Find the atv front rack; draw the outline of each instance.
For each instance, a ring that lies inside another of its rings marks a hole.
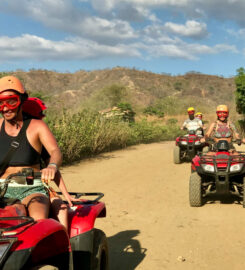
[[[179,139],[180,143],[182,141],[186,141],[190,143],[194,143],[198,141],[200,141],[201,138],[203,138],[195,135],[193,136],[189,136],[183,135],[185,136],[180,136]]]
[[[237,155],[228,155],[224,154],[214,155],[200,155],[200,164],[214,163],[245,163],[245,151],[244,153],[240,153]]]
[[[215,171],[220,170],[229,172],[230,170],[231,165],[238,164],[245,164],[245,153],[240,153],[237,155],[230,155],[222,154],[211,156],[213,155],[201,155],[200,158],[200,165],[206,164],[207,165],[209,164],[214,166],[215,170]]]
[[[103,196],[104,198],[104,194],[99,192],[89,193],[81,193],[73,192],[69,192],[69,194],[75,196],[76,199],[78,199],[82,197],[83,196],[98,196],[95,199],[91,200],[87,200],[85,199],[81,201],[73,201],[73,204],[76,205],[92,204],[97,203]],[[62,193],[61,192],[57,192],[57,194],[62,195]]]

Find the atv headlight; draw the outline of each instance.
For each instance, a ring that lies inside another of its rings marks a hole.
[[[203,164],[201,165],[204,170],[208,172],[214,172],[214,166],[209,164]]]
[[[201,145],[201,142],[200,141],[196,141],[195,144],[196,145]]]
[[[187,145],[187,141],[181,141],[182,146],[183,145]]]
[[[230,172],[237,172],[241,170],[243,166],[243,163],[240,163],[232,165],[230,167]]]

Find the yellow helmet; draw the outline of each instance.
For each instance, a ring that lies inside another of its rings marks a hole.
[[[202,113],[200,112],[198,112],[194,115],[197,116],[202,116]]]
[[[187,110],[188,114],[194,114],[195,113],[195,109],[193,107],[189,107]]]

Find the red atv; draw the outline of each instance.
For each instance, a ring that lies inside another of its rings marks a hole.
[[[195,155],[203,151],[208,151],[208,147],[206,143],[201,143],[200,138],[201,140],[202,136],[195,134],[198,133],[194,130],[190,130],[187,135],[178,137],[177,136],[173,154],[174,164],[178,164],[185,160],[189,160],[189,161],[193,159]]]
[[[33,179],[40,177],[40,173],[33,173],[33,170],[29,170],[23,169],[21,173],[9,175],[1,187],[0,196],[0,269],[7,270],[49,269],[80,270],[84,269],[89,270],[108,270],[108,249],[106,236],[102,231],[94,228],[94,222],[97,217],[106,217],[106,211],[105,204],[99,201],[104,195],[101,193],[69,193],[79,198],[82,196],[97,196],[92,200],[83,200],[80,202],[74,202],[75,206],[69,209],[69,229],[68,233],[59,222],[51,218],[35,221],[30,217],[20,212],[16,205],[7,205],[9,200],[4,197],[8,185],[16,176],[25,178],[27,184],[32,184]]]
[[[190,206],[194,207],[198,207],[203,205],[204,201],[204,197],[210,194],[222,195],[235,195],[243,199],[243,207],[245,207],[245,191],[244,193],[245,185],[245,152],[237,152],[232,153],[230,150],[230,146],[226,140],[220,140],[216,145],[216,149],[214,152],[210,152],[210,154],[205,154],[197,155],[192,161],[191,167],[193,172],[190,177],[189,186],[189,198]]]

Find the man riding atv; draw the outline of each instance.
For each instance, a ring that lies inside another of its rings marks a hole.
[[[195,109],[193,107],[189,107],[187,110],[189,117],[189,119],[185,120],[181,128],[182,130],[186,129],[189,131],[187,132],[194,131],[196,135],[202,135],[203,124],[201,120],[199,118],[195,118]]]
[[[193,107],[189,107],[187,111],[189,116],[189,119],[185,120],[181,128],[182,130],[187,129],[188,133],[186,135],[182,136],[178,136],[176,139],[175,146],[173,150],[173,159],[175,164],[178,164],[182,162],[180,161],[187,160],[191,160],[198,152],[202,152],[205,146],[205,143],[201,143],[200,139],[202,138],[202,122],[200,119],[194,118],[194,115],[195,111]]]

